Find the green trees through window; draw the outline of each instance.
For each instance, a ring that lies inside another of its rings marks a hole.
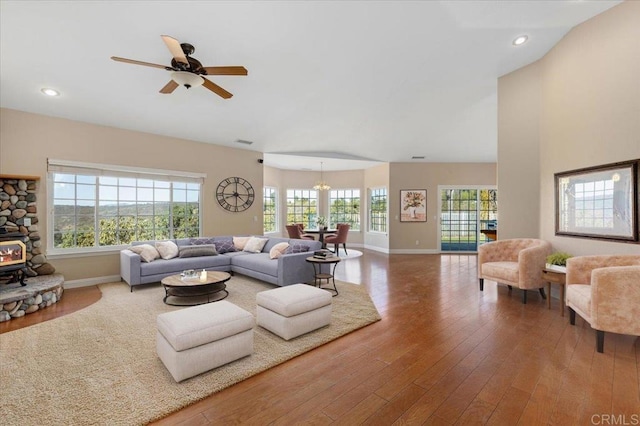
[[[350,224],[350,229],[355,231],[360,230],[360,189],[344,189],[340,190],[331,190],[329,194],[329,226],[334,229],[338,223],[346,223]]]
[[[53,200],[52,222],[53,226],[53,247],[57,249],[66,249],[116,246],[129,244],[133,241],[193,237],[198,237],[200,228],[200,183],[175,182],[125,177],[89,176],[64,173],[53,173],[53,192],[51,196]]]

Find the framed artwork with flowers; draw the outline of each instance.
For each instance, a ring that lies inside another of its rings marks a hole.
[[[400,190],[400,222],[426,222],[427,220],[426,212],[427,202],[427,190],[415,190],[412,189],[408,190]]]

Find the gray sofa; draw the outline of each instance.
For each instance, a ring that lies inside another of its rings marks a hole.
[[[314,269],[304,260],[308,257],[312,256],[314,251],[321,249],[321,243],[317,241],[269,237],[260,237],[269,239],[260,253],[252,253],[241,251],[228,252],[212,256],[191,257],[185,258],[176,257],[168,260],[158,259],[148,263],[142,261],[139,255],[127,249],[121,251],[120,258],[120,269],[122,279],[129,284],[132,290],[135,285],[158,282],[168,276],[178,274],[187,269],[235,272],[271,283],[279,286],[283,286],[299,283],[309,283],[314,281]],[[292,246],[297,245],[310,247],[308,252],[284,254],[276,259],[270,259],[269,253],[272,247],[281,242],[287,242]],[[196,239],[187,238],[171,240],[179,247],[183,246],[194,245]],[[215,243],[232,238],[228,236],[206,238]],[[143,244],[155,245],[155,241],[132,242],[132,246]]]

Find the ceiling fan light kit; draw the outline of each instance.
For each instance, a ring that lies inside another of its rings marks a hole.
[[[188,89],[192,87],[196,87],[202,85],[204,81],[203,77],[186,71],[176,71],[171,73],[171,77],[174,81],[180,85],[185,87]]]
[[[201,63],[196,59],[190,56],[195,50],[194,46],[188,43],[181,43],[176,39],[167,35],[162,35],[161,37],[173,57],[170,66],[167,66],[113,56],[110,58],[115,61],[163,69],[171,72],[171,79],[159,92],[163,94],[171,94],[175,89],[181,85],[188,89],[192,87],[203,86],[207,89],[225,99],[232,98],[232,94],[203,76],[208,75],[223,75],[244,76],[248,75],[248,71],[242,66],[223,66],[203,67]]]

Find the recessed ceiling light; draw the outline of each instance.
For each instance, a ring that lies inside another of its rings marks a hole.
[[[41,91],[44,94],[52,97],[59,96],[60,94],[58,91],[50,88],[42,88]]]
[[[523,44],[528,41],[528,36],[524,35],[521,35],[514,39],[512,43],[514,46],[518,46]]]

